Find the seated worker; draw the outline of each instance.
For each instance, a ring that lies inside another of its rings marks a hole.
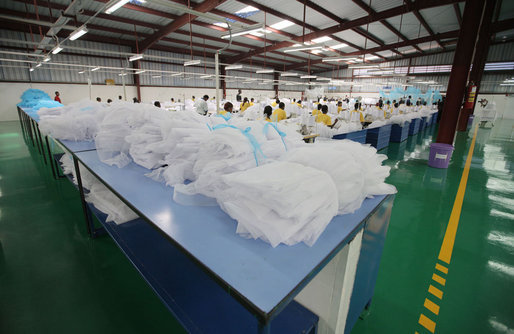
[[[269,105],[265,107],[263,113],[265,121],[270,122],[272,122],[271,118],[272,114],[273,111],[271,105],[270,107]]]
[[[282,102],[279,103],[279,108],[278,108],[274,111],[272,115],[272,119],[274,122],[278,122],[287,118],[285,110],[285,104]]]
[[[354,111],[353,109],[350,115],[350,121],[358,121],[362,123],[365,121],[364,116],[362,112],[360,109],[361,106],[359,102],[356,102],[354,105]],[[357,116],[358,114],[358,118],[357,120]]]
[[[250,101],[250,106],[254,106],[254,98],[251,98]]]
[[[302,101],[300,100],[297,101],[297,106],[301,108],[304,107],[302,105]]]
[[[244,113],[245,110],[249,107],[250,107],[250,103],[247,97],[246,96],[243,100],[243,101],[240,105],[240,112],[243,113]]]
[[[332,125],[331,117],[327,114],[328,112],[328,107],[327,105],[323,105],[321,109],[322,112],[323,113],[316,116],[316,122],[318,123],[322,123],[326,125],[331,128],[338,122],[337,118],[333,124]]]
[[[161,105],[159,101],[155,101],[154,104],[155,107],[161,108]]]
[[[294,97],[293,100],[292,99],[291,104],[295,104],[296,103],[296,99]]]
[[[273,107],[274,107],[280,104],[280,100],[278,98],[270,105]]]
[[[342,103],[342,101],[338,101],[337,106],[337,110],[338,114],[343,110]]]
[[[221,110],[217,113],[225,116],[228,112],[229,114],[233,112],[233,104],[230,102],[226,102],[224,105],[224,110]]]
[[[400,113],[399,109],[399,105],[398,103],[394,103],[394,107],[391,114],[394,115],[399,115]]]
[[[317,109],[315,109],[312,111],[312,115],[315,116],[322,114],[321,109],[322,109],[322,105],[320,104],[318,104],[317,107]]]

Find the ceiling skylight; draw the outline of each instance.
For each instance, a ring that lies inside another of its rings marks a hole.
[[[339,44],[335,45],[329,47],[333,49],[338,49],[343,48],[348,46],[347,44],[343,43]]]
[[[235,12],[235,14],[246,14],[259,11],[260,10],[252,6],[247,6],[240,10]]]
[[[332,38],[328,36],[324,36],[322,37],[321,37],[311,40],[311,42],[316,43],[321,43],[326,42],[330,40],[332,40]]]
[[[283,20],[270,26],[270,27],[278,30],[282,30],[283,29],[291,26],[295,24],[294,23],[287,20]]]
[[[214,25],[225,28],[228,28],[228,24],[224,22],[217,22],[212,24],[214,24]]]

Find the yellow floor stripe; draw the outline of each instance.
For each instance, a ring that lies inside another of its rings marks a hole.
[[[432,277],[433,280],[438,283],[442,285],[443,287],[445,284],[445,282],[446,280],[438,275],[434,273]]]
[[[431,285],[430,284],[428,291],[430,293],[437,297],[437,298],[442,299],[443,293],[442,291]]]
[[[424,314],[421,314],[419,320],[419,324],[420,324],[432,333],[434,333],[436,324],[435,323],[435,322],[426,317]]]
[[[437,263],[435,267],[437,270],[445,274],[448,274],[448,268],[445,267]]]
[[[468,154],[458,190],[445,234],[439,255],[439,260],[449,264],[451,259],[454,244],[463,203],[464,196],[466,188],[473,153],[478,129],[478,125],[477,123]]]
[[[440,307],[436,304],[434,303],[430,300],[429,299],[425,299],[424,306],[426,308],[436,315],[438,315]]]

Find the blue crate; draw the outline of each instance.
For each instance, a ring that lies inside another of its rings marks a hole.
[[[392,126],[390,140],[392,142],[402,142],[407,139],[409,132],[410,122],[406,122],[403,127],[399,126],[400,125],[394,124]]]
[[[364,144],[366,143],[366,139],[367,129],[362,130],[348,133],[336,135],[331,138],[338,140],[347,139],[358,142]]]
[[[367,130],[366,143],[370,144],[378,150],[387,147],[389,144],[391,134],[392,126],[391,124],[384,126]]]
[[[410,124],[409,130],[408,134],[410,135],[414,135],[418,133],[420,129],[420,124],[421,120],[418,118],[415,119],[414,118]]]

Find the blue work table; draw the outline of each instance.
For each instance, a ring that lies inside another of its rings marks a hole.
[[[349,293],[340,293],[348,307],[341,312],[343,322],[338,328],[348,334],[361,312],[371,301],[394,196],[378,196],[365,200],[361,208],[354,213],[335,217],[314,245],[309,247],[302,243],[294,246],[279,245],[275,248],[260,240],[245,239],[236,234],[236,222],[218,207],[199,207],[183,206],[172,201],[173,189],[143,176],[150,171],[133,163],[123,168],[106,165],[100,161],[94,147],[94,142],[77,142],[60,140],[60,144],[73,155],[76,172],[80,163],[135,212],[141,217],[121,225],[105,222],[105,216],[85,201],[81,181],[79,187],[86,217],[92,212],[163,302],[189,332],[258,333],[315,333],[318,311],[305,300],[311,298],[298,298],[322,275],[324,270],[344,253],[348,258],[345,270],[344,284],[348,285]]]

